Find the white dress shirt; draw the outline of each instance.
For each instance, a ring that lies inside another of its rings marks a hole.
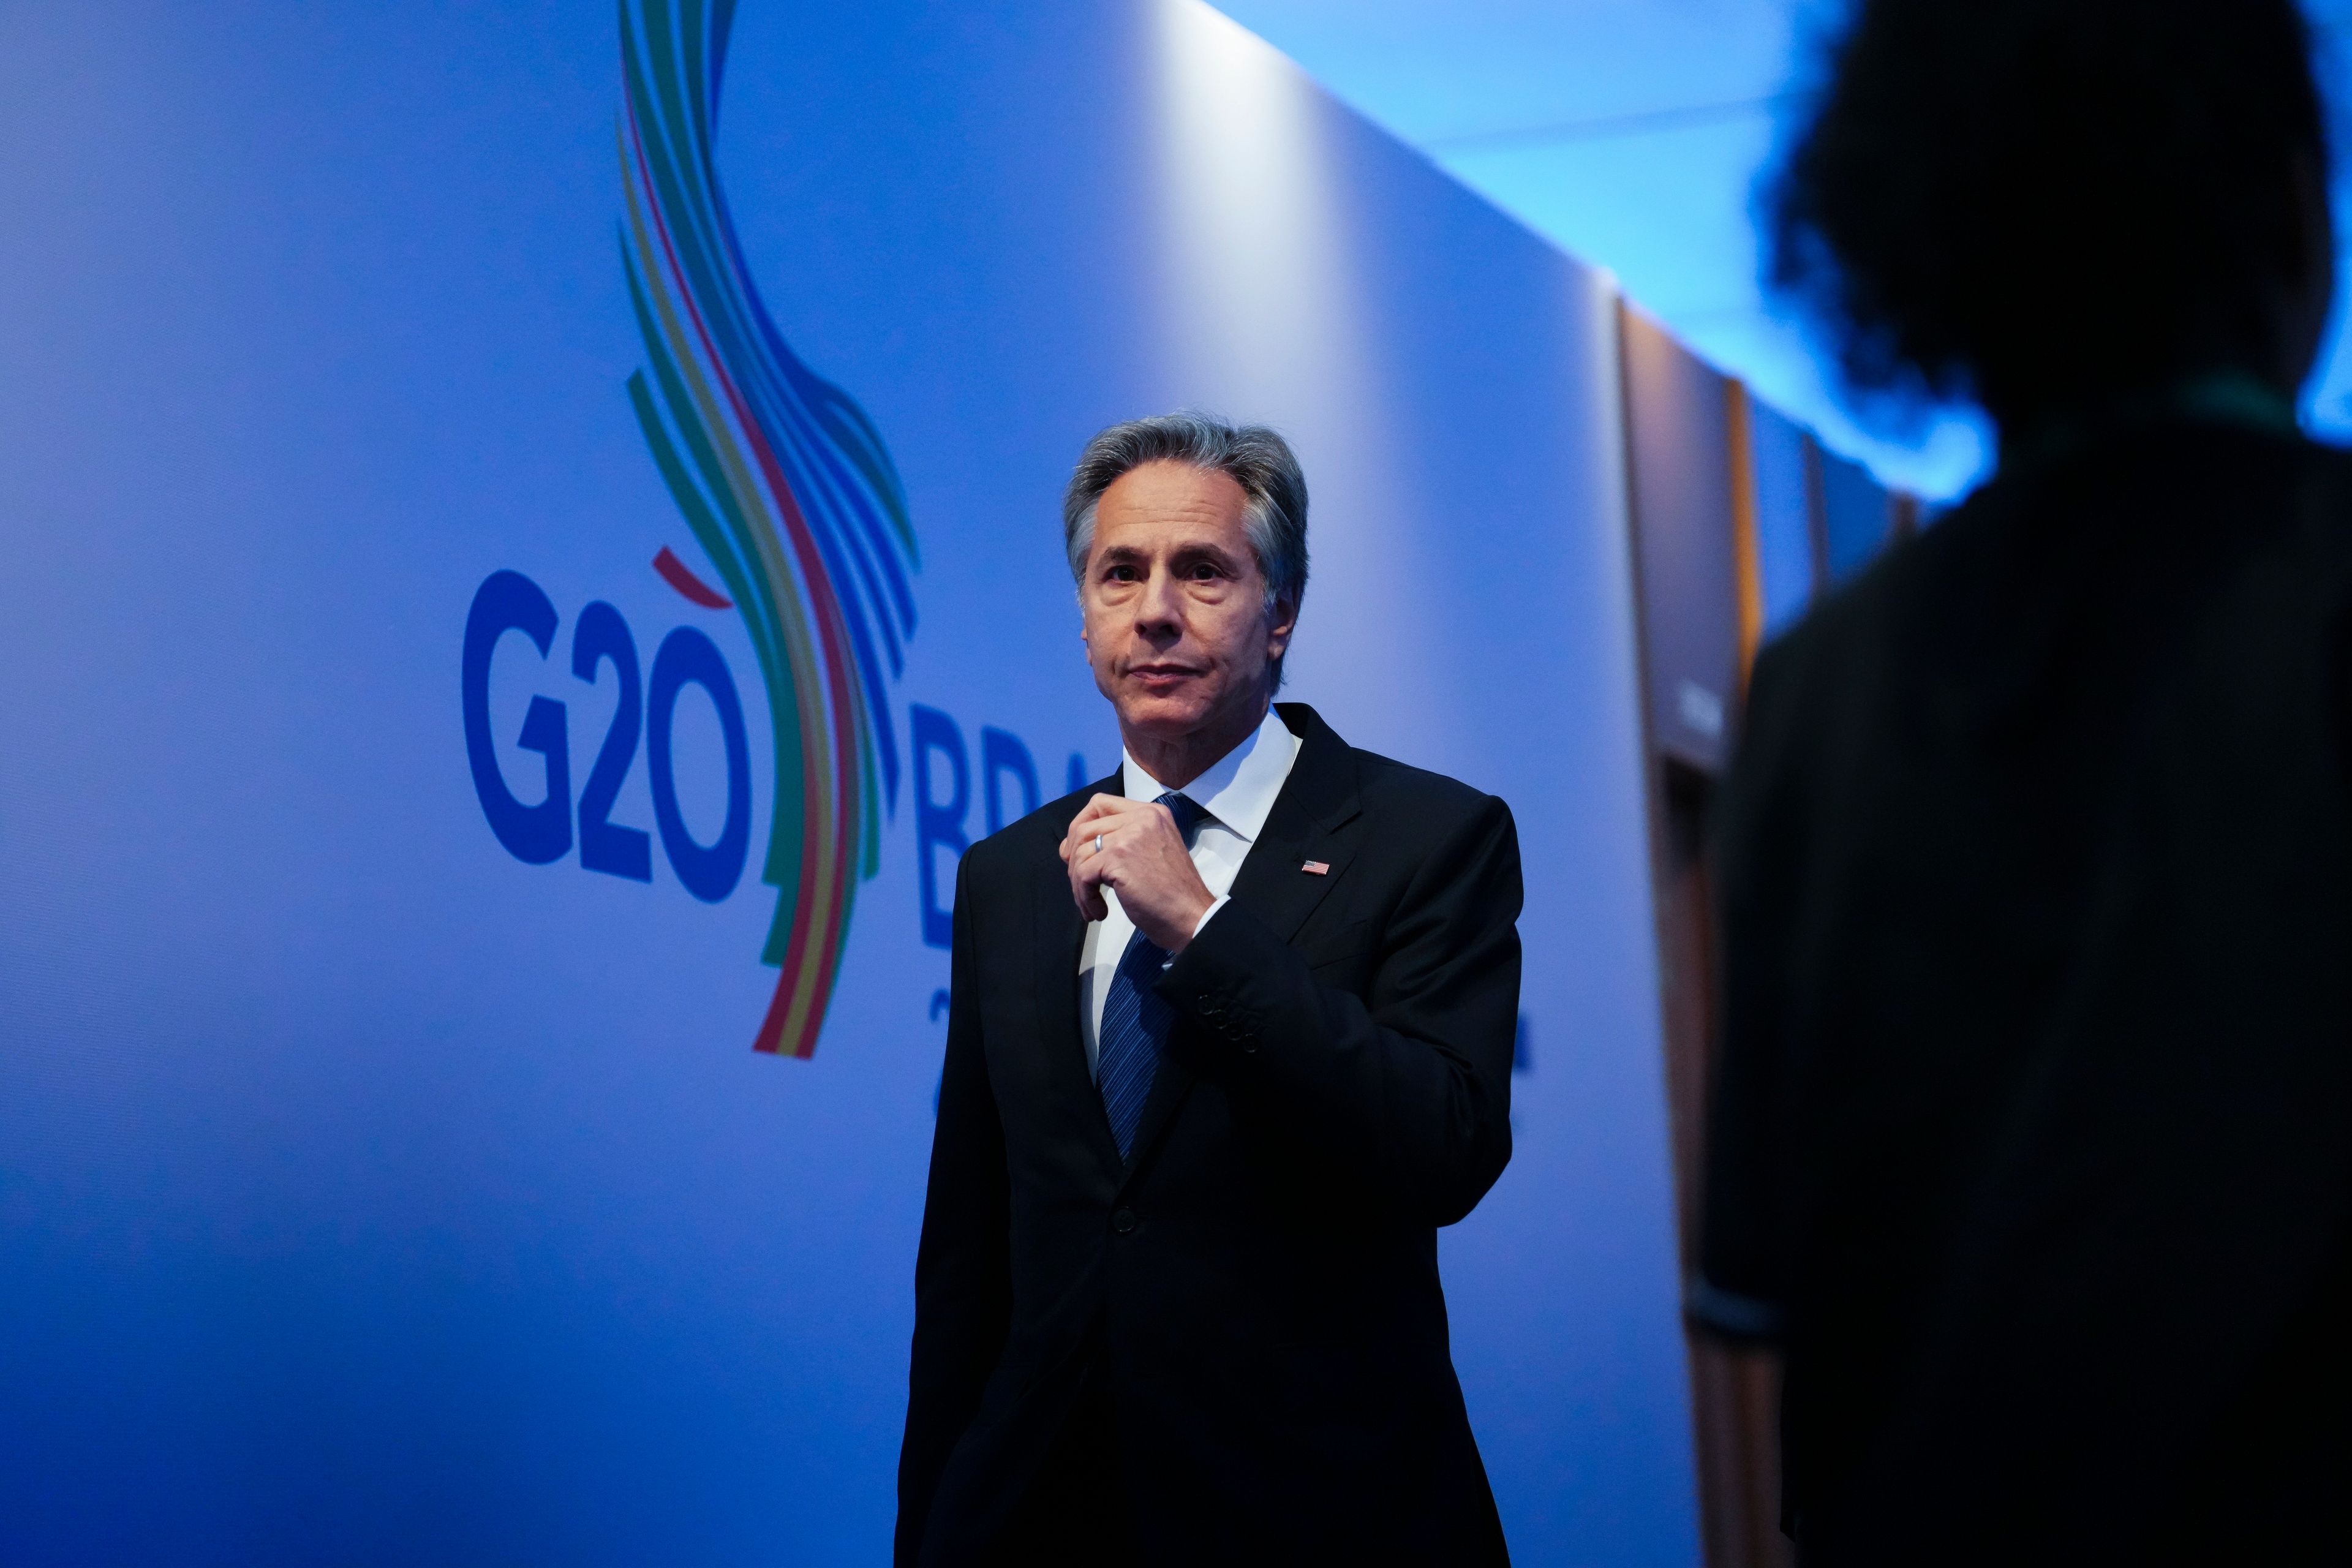
[[[1292,769],[1301,744],[1270,706],[1261,727],[1180,792],[1207,812],[1195,832],[1190,856],[1214,901],[1193,929],[1195,937],[1228,901],[1231,886]],[[1108,917],[1087,926],[1080,955],[1080,1008],[1082,1031],[1090,1070],[1095,1067],[1108,990],[1136,928],[1110,888],[1103,888]],[[1121,786],[1125,798],[1151,802],[1168,789],[1123,751]]]

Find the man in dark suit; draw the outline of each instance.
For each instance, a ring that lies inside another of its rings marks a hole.
[[[1088,445],[1065,500],[1066,536],[1096,681],[1118,711],[1125,751],[1121,772],[1029,816],[965,855],[955,900],[950,1019],[921,1248],[896,1556],[901,1564],[1290,1562],[1502,1563],[1506,1546],[1450,1360],[1434,1233],[1471,1211],[1509,1158],[1508,1080],[1518,997],[1521,886],[1514,825],[1503,803],[1447,779],[1350,748],[1305,705],[1271,703],[1307,577],[1305,482],[1276,434],[1180,415],[1113,426]]]

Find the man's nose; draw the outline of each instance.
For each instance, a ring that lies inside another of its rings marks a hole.
[[[1148,634],[1162,634],[1181,632],[1182,622],[1182,605],[1178,581],[1171,572],[1155,570],[1148,577],[1138,605],[1137,616],[1139,629]]]

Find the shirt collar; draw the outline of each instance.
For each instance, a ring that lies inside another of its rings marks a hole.
[[[1271,706],[1258,729],[1182,789],[1182,793],[1244,842],[1255,841],[1286,778],[1301,744]],[[1128,799],[1154,800],[1167,789],[1129,754],[1123,752],[1122,789]]]

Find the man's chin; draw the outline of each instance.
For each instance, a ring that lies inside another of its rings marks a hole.
[[[1133,695],[1118,705],[1123,729],[1133,734],[1162,742],[1178,742],[1200,731],[1212,718],[1212,705],[1191,694],[1160,696]]]

